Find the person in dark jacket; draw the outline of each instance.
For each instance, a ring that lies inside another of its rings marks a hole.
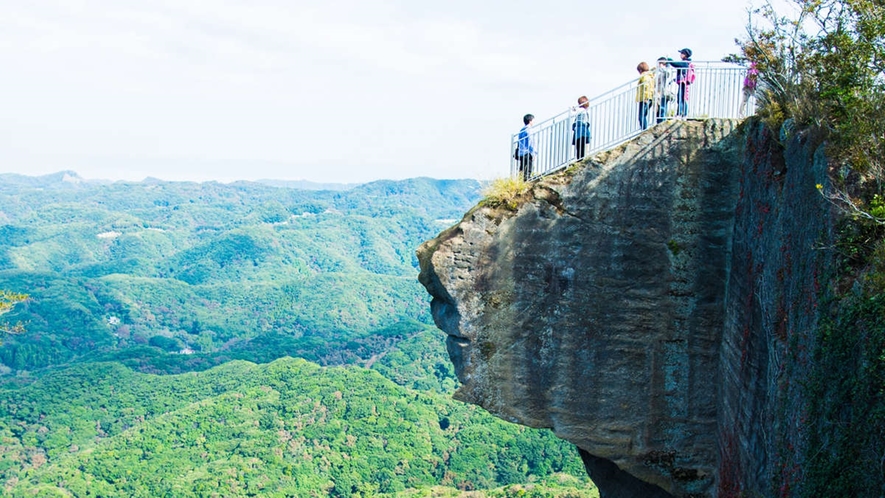
[[[677,61],[669,62],[669,65],[676,68],[676,81],[678,86],[677,101],[677,116],[684,118],[688,115],[688,105],[690,94],[690,85],[694,83],[695,77],[694,64],[691,62],[692,52],[689,48],[684,48],[679,50],[681,61]]]

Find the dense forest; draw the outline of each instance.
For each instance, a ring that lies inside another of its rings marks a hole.
[[[415,247],[449,225],[480,198],[477,182],[422,179],[378,182],[333,190],[300,190],[283,185],[252,183],[86,182],[69,171],[44,177],[0,176],[0,288],[24,300],[0,317],[6,331],[0,350],[0,488],[12,496],[455,496],[473,489],[477,496],[598,497],[573,448],[546,431],[528,430],[449,399],[457,384],[440,333],[430,325],[428,300],[416,279]]]
[[[478,198],[478,185],[473,181],[439,181],[420,179],[398,182],[377,182],[341,192],[296,190],[249,183],[234,184],[141,182],[98,185],[78,181],[72,174],[57,174],[39,183],[18,181],[6,174],[0,183],[0,288],[28,294],[31,299],[8,315],[8,320],[27,322],[27,334],[8,338],[0,350],[0,363],[15,373],[78,360],[90,355],[122,352],[143,346],[184,354],[188,359],[149,367],[159,369],[193,370],[221,363],[232,357],[269,360],[270,351],[301,356],[327,365],[366,361],[390,342],[390,336],[421,330],[420,323],[428,323],[427,299],[416,281],[414,247],[454,219]]]
[[[571,446],[546,432],[533,431],[497,420],[481,410],[434,395],[403,388],[368,369],[356,367],[325,367],[288,357],[265,365],[234,361],[204,372],[161,376],[137,373],[116,363],[83,364],[44,376],[39,382],[6,394],[0,404],[0,434],[4,441],[0,470],[11,496],[62,496],[65,491],[78,496],[195,496],[220,495],[333,496],[372,495],[443,485],[463,489],[486,489],[543,478],[575,486],[583,470]]]

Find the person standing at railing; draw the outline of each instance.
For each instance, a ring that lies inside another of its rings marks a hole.
[[[532,114],[526,114],[523,119],[524,123],[524,127],[519,131],[516,154],[516,158],[518,162],[519,172],[524,181],[528,181],[532,175],[533,159],[537,152],[535,145],[531,127],[534,117]]]
[[[578,100],[578,107],[573,109],[576,113],[572,126],[573,132],[572,143],[575,147],[576,155],[576,160],[582,160],[586,152],[586,147],[589,143],[591,138],[590,125],[590,119],[588,110],[589,106],[589,99],[585,96],[581,96]]]
[[[684,48],[679,50],[681,61],[674,61],[669,63],[670,66],[677,68],[676,75],[676,82],[678,86],[677,101],[677,116],[684,118],[688,115],[688,105],[690,94],[690,85],[694,83],[695,77],[695,72],[693,63],[691,62],[692,52],[689,48]]]
[[[656,122],[660,123],[666,120],[667,116],[669,101],[674,100],[676,96],[675,85],[676,85],[668,68],[668,64],[672,59],[663,56],[658,58],[655,79],[655,94],[658,99],[658,104],[656,112]]]
[[[647,63],[643,61],[636,67],[640,75],[637,85],[636,101],[638,104],[638,116],[640,127],[644,131],[648,126],[648,114],[652,104],[654,96],[654,76]]]
[[[742,94],[743,92],[742,101],[739,110],[739,117],[745,117],[747,106],[750,98],[756,91],[758,79],[758,72],[755,62],[751,62],[747,70],[743,83]]]

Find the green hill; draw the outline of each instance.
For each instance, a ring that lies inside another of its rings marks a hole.
[[[234,184],[153,182],[98,184],[70,180],[76,174],[66,173],[31,179],[18,176],[0,189],[0,288],[29,294],[31,299],[4,318],[28,323],[26,335],[8,338],[0,348],[0,374],[28,371],[107,354],[148,347],[191,355],[188,361],[167,360],[171,372],[210,367],[231,358],[254,359],[238,350],[253,352],[261,362],[292,353],[326,364],[361,363],[378,354],[376,336],[399,324],[430,323],[426,296],[416,281],[415,246],[441,229],[477,200],[479,185],[474,181],[445,181],[426,179],[374,182],[343,191],[304,191],[244,182]],[[285,344],[285,351],[275,356],[269,351],[257,351],[262,344]]]
[[[299,359],[285,358],[263,365],[235,361],[204,372],[161,376],[138,373],[111,362],[83,365],[49,374],[26,388],[0,393],[0,480],[9,496],[242,496],[337,496],[370,495],[441,486],[463,489],[489,489],[511,483],[526,483],[566,473],[572,486],[592,490],[573,447],[545,431],[534,431],[500,421],[477,409],[442,397],[400,387],[373,371],[354,367],[323,368]]]
[[[37,178],[3,175],[0,180],[0,288],[31,296],[1,318],[4,324],[25,323],[24,334],[4,336],[0,351],[0,493],[4,496],[455,496],[477,489],[471,496],[598,497],[573,448],[549,433],[511,425],[449,398],[457,384],[440,332],[430,325],[428,298],[418,282],[414,247],[450,224],[478,200],[477,182],[422,179],[377,182],[336,191],[305,191],[254,183],[93,183],[66,172]]]

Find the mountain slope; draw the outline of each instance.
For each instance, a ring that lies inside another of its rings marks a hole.
[[[32,299],[5,318],[28,323],[26,335],[8,338],[0,348],[0,374],[33,369],[148,346],[171,352],[195,353],[190,362],[202,369],[217,364],[220,355],[240,349],[255,350],[248,341],[270,335],[287,337],[305,351],[317,343],[332,345],[335,355],[310,357],[323,363],[356,363],[369,358],[357,353],[376,333],[400,323],[430,323],[423,294],[414,279],[418,269],[413,248],[477,200],[478,184],[473,181],[446,181],[421,178],[396,182],[384,181],[361,185],[345,191],[304,191],[243,182],[237,184],[152,182],[101,184],[78,183],[76,189],[48,188],[62,181],[54,176],[9,183],[0,192],[0,287],[29,294]],[[180,360],[174,371],[187,370]]]
[[[137,373],[115,364],[90,364],[52,373],[30,386],[0,395],[0,432],[4,447],[0,460],[1,478],[11,496],[30,496],[34,493],[119,496],[200,496],[212,492],[228,495],[351,496],[354,492],[387,493],[438,485],[485,489],[504,484],[525,482],[564,471],[581,478],[583,471],[573,448],[546,431],[533,431],[496,420],[485,412],[436,396],[401,388],[370,370],[355,368],[326,368],[288,357],[263,366],[238,361],[204,372],[172,376],[157,376]]]

